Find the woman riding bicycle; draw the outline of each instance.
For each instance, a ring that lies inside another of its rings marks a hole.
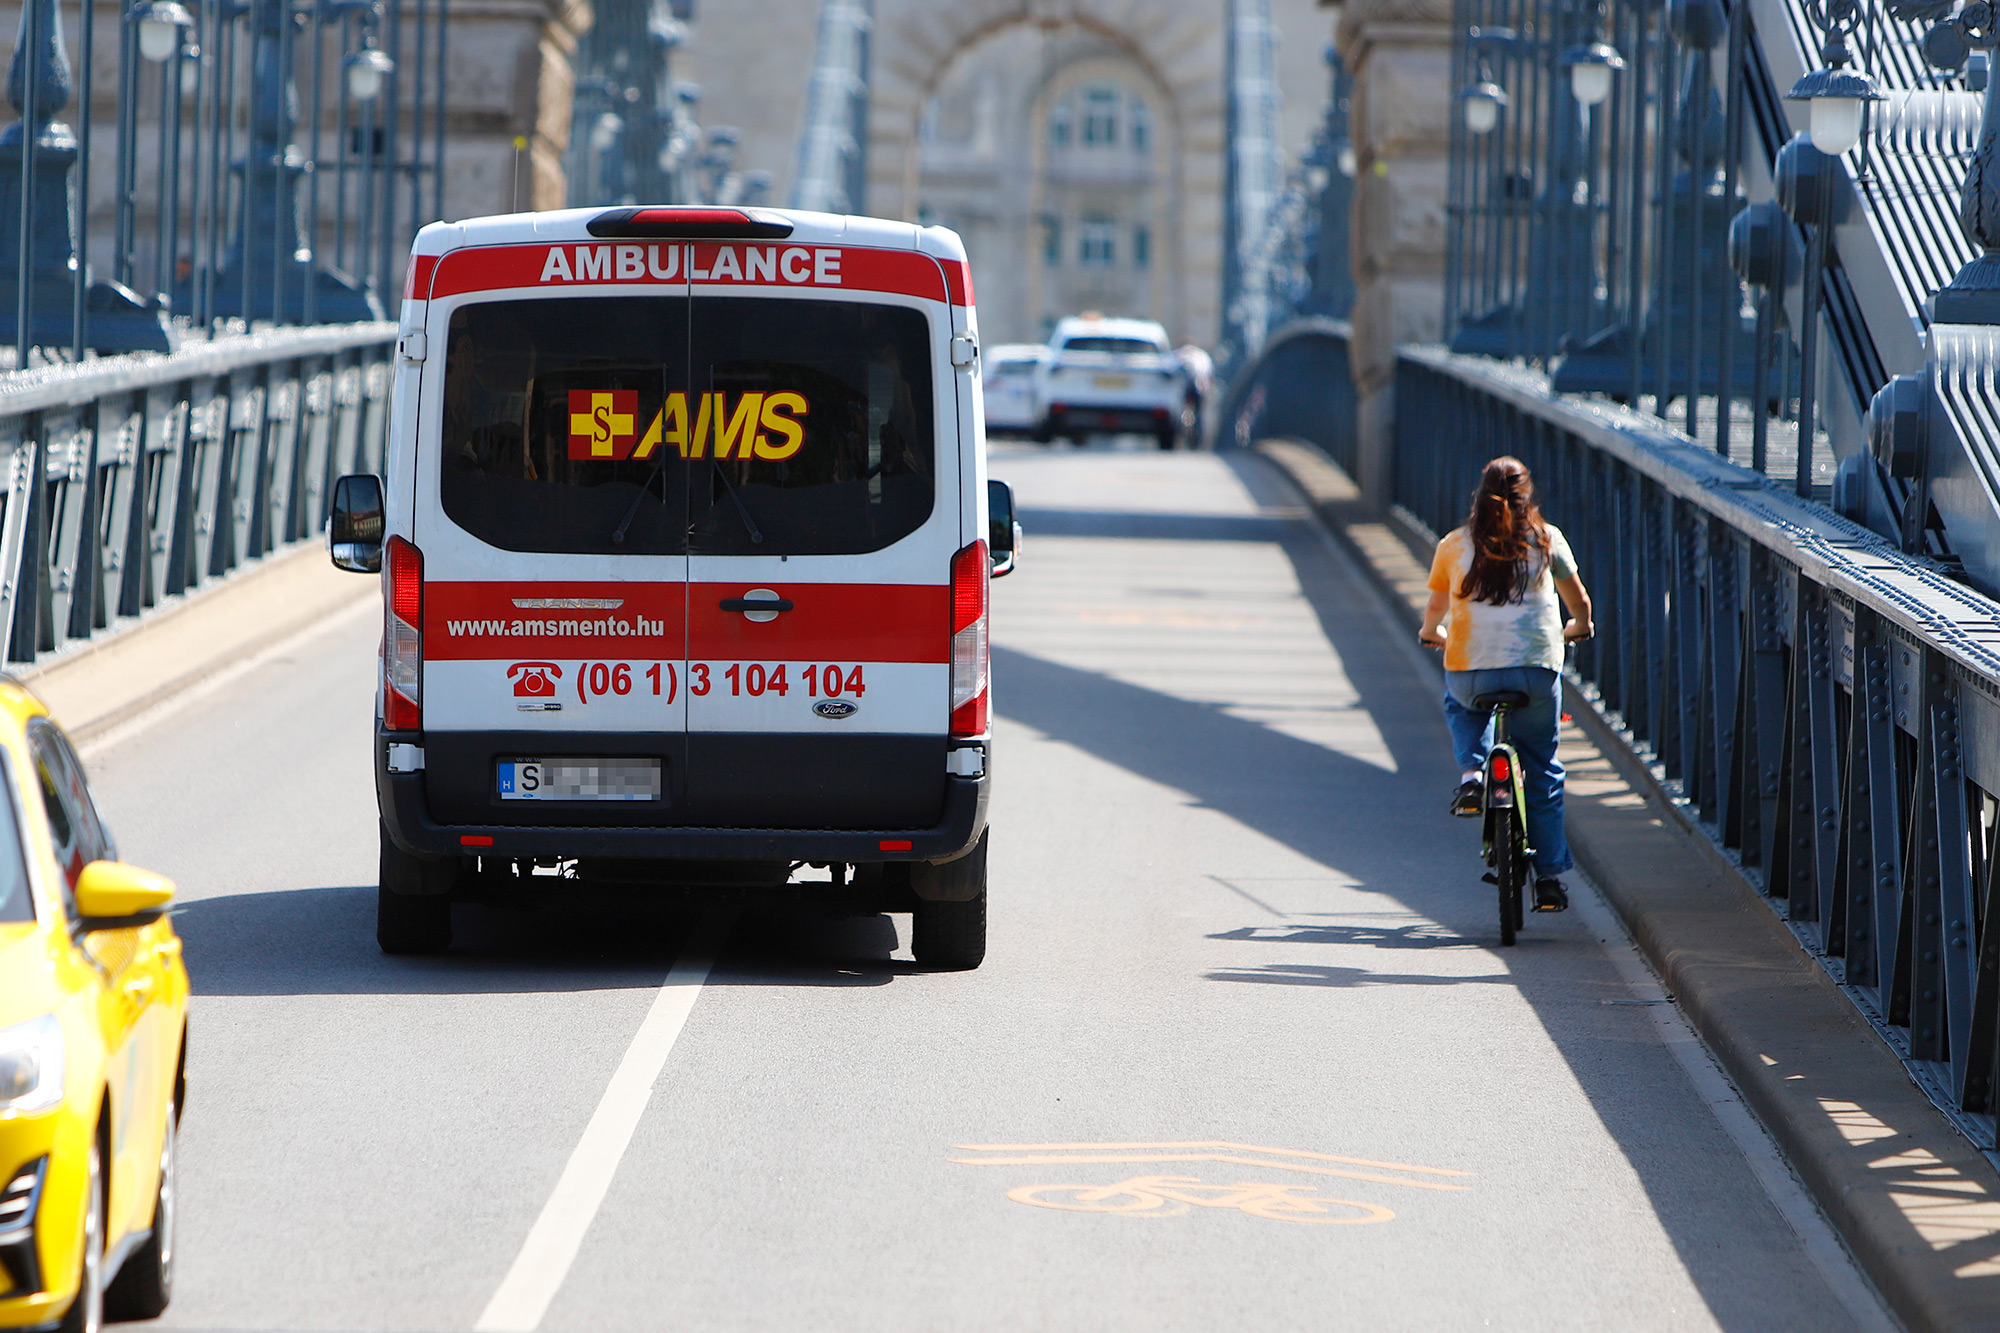
[[[1573,866],[1563,827],[1563,768],[1556,757],[1565,643],[1593,637],[1592,606],[1563,533],[1539,514],[1528,469],[1514,457],[1499,457],[1485,465],[1466,524],[1439,541],[1429,580],[1430,596],[1419,637],[1426,646],[1445,649],[1445,714],[1462,777],[1449,807],[1454,815],[1477,817],[1482,813],[1484,763],[1492,736],[1491,713],[1473,708],[1475,697],[1494,691],[1520,691],[1531,701],[1508,714],[1508,733],[1522,763],[1529,839],[1534,849],[1535,911],[1563,911],[1568,897],[1559,875]],[[1572,617],[1565,627],[1561,607]]]

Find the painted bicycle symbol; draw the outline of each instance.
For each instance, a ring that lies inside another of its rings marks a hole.
[[[1470,1189],[1471,1174],[1462,1170],[1234,1142],[1212,1141],[959,1144],[953,1163],[986,1167],[1065,1166],[1223,1164],[1263,1171],[1360,1182],[1422,1193],[1456,1193]],[[1049,1183],[1022,1185],[1008,1190],[1007,1199],[1038,1208],[1133,1217],[1174,1217],[1202,1209],[1233,1211],[1261,1219],[1322,1226],[1366,1225],[1393,1221],[1397,1214],[1386,1205],[1318,1194],[1312,1182],[1246,1181],[1215,1185],[1187,1175],[1138,1175],[1108,1183]]]
[[[1053,1184],[1024,1186],[1008,1191],[1009,1200],[1044,1208],[1145,1217],[1183,1216],[1193,1207],[1233,1209],[1257,1218],[1313,1225],[1361,1225],[1391,1221],[1395,1215],[1391,1209],[1374,1204],[1314,1195],[1312,1186],[1247,1181],[1230,1185],[1209,1185],[1193,1177],[1165,1176],[1139,1176],[1108,1185]]]

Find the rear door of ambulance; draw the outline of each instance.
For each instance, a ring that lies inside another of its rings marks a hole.
[[[952,303],[940,261],[914,250],[817,242],[805,231],[776,243],[701,242],[691,247],[690,397],[672,429],[685,431],[690,515],[688,604],[688,809],[705,826],[780,829],[917,829],[936,825],[943,807],[950,708],[951,577],[954,555],[962,544],[960,418],[950,354]]]
[[[688,823],[685,640],[688,504],[685,462],[662,442],[663,416],[688,386],[689,294],[680,241],[618,243],[593,240],[578,224],[575,240],[465,247],[445,254],[432,277],[415,486],[415,540],[423,559],[425,789],[433,818],[446,824],[641,827]]]

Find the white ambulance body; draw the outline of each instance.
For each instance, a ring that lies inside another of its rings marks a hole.
[[[798,863],[829,866],[831,883],[916,913],[915,948],[941,966],[975,966],[984,952],[989,530],[976,324],[965,254],[955,233],[880,220],[783,211],[663,207],[573,210],[430,225],[417,235],[404,306],[380,532],[368,528],[368,478],[342,479],[332,535],[336,563],[366,569],[376,537],[387,608],[377,753],[383,865],[378,936],[390,951],[424,952],[448,945],[450,899],[495,890],[561,892],[571,881],[752,886],[783,882]],[[1011,547],[1012,515],[996,513],[992,546]]]

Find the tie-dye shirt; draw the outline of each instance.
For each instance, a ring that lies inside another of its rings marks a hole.
[[[1449,671],[1535,666],[1560,671],[1564,662],[1563,613],[1553,580],[1576,577],[1574,558],[1560,529],[1547,523],[1548,550],[1530,545],[1528,588],[1520,601],[1499,606],[1463,597],[1460,590],[1471,565],[1472,545],[1468,528],[1461,527],[1446,535],[1438,544],[1428,584],[1432,591],[1450,594],[1450,610],[1445,625],[1444,667]]]

